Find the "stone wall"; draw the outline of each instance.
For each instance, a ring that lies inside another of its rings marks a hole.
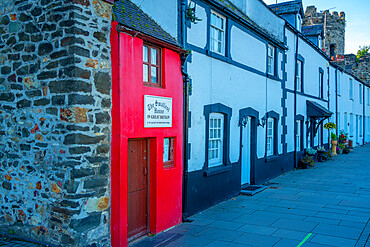
[[[308,6],[306,9],[302,24],[303,26],[307,26],[319,24],[325,25],[325,15],[326,17],[326,30],[324,34],[323,47],[324,50],[329,57],[340,55],[338,56],[344,55],[345,47],[345,13],[343,12],[338,13],[338,12],[329,13],[329,11],[327,10],[321,13],[317,12],[317,8],[314,6]],[[330,47],[332,46],[334,49],[331,53]]]
[[[111,24],[111,5],[100,0],[0,0],[0,172],[0,232],[57,244],[76,246],[110,246],[110,188],[111,74],[109,37]]]
[[[335,61],[334,63],[340,66],[346,71],[354,75],[370,86],[370,53],[363,55],[357,62],[357,58],[356,55],[352,54],[348,54],[343,56],[343,59]]]

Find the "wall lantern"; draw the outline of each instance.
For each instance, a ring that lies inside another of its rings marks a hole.
[[[240,118],[239,119],[238,127],[239,126],[245,127],[247,125],[248,121],[248,116],[244,116]]]
[[[266,125],[267,119],[265,115],[263,118],[262,117],[258,124],[258,126],[260,126],[264,127]]]

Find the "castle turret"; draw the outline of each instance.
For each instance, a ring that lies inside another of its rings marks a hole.
[[[337,13],[339,12],[335,11],[331,14],[328,10],[317,12],[317,8],[314,6],[309,6],[306,8],[305,15],[303,21],[302,26],[323,25],[324,29],[324,36],[322,44],[323,51],[334,60],[341,57],[344,55],[345,41],[345,13],[343,12]]]

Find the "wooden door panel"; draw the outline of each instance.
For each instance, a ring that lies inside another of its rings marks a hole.
[[[148,179],[148,154],[147,147],[148,143],[145,139],[143,140],[129,140],[128,145],[128,207],[127,211],[128,215],[128,238],[133,239],[142,235],[146,233],[148,228],[148,197],[149,193],[148,184],[149,184]]]
[[[148,171],[147,149],[147,140],[130,140],[128,149],[128,176],[129,180],[128,187],[128,193],[139,190],[148,188],[148,176],[147,178]]]
[[[146,189],[138,191],[131,193],[129,193],[128,198],[128,236],[129,238],[133,236],[137,235],[141,233],[146,233],[147,229],[147,221],[148,217],[147,212],[148,212],[147,203],[148,191],[149,190]]]

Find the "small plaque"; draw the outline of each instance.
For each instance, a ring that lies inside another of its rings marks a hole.
[[[172,98],[155,96],[149,95],[144,95],[144,127],[147,128],[168,127],[172,127]]]

